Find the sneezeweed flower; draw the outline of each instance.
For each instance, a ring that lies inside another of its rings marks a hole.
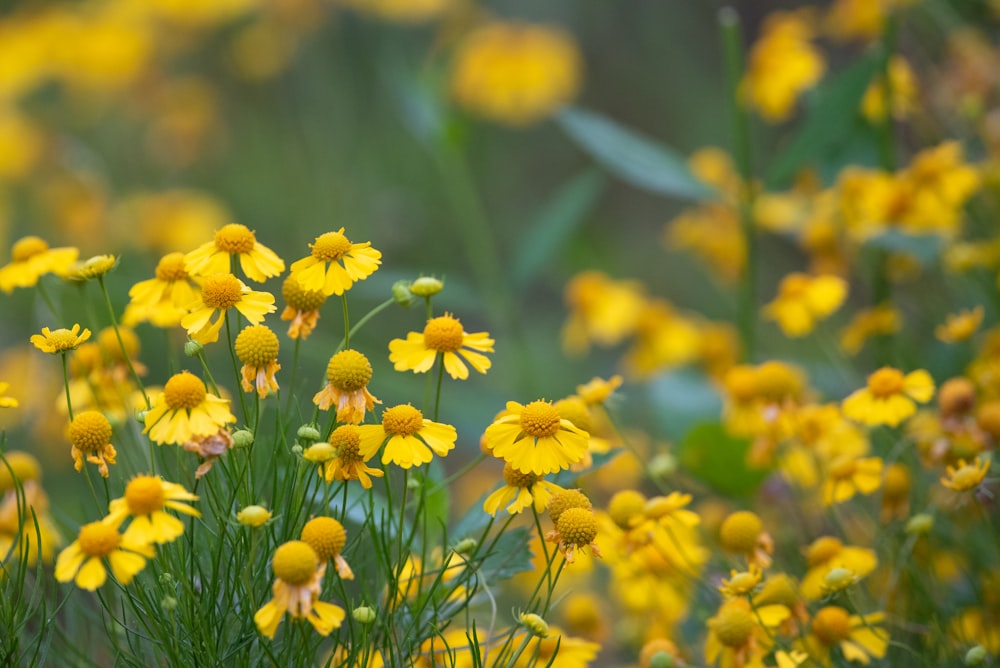
[[[574,507],[566,509],[558,515],[554,537],[559,549],[563,554],[567,563],[574,563],[576,550],[589,547],[595,557],[601,557],[601,553],[595,541],[598,533],[598,525],[596,517],[592,511],[585,508]]]
[[[494,121],[517,126],[527,125],[540,121],[574,98],[580,86],[582,61],[578,48],[570,35],[560,29],[520,23],[493,21],[467,34],[458,46],[451,75],[451,92],[456,101],[467,110]]]
[[[722,546],[726,551],[744,556],[749,565],[755,565],[763,569],[769,567],[772,561],[770,556],[773,552],[773,539],[764,529],[763,522],[755,513],[748,511],[738,511],[728,515],[721,525],[719,537]]]
[[[532,505],[538,513],[544,511],[552,494],[563,490],[559,486],[545,480],[540,476],[533,473],[524,473],[514,468],[510,463],[506,463],[503,472],[504,486],[490,494],[485,500],[483,507],[485,513],[495,516],[503,506],[507,505],[506,510],[511,514],[517,514]]]
[[[867,458],[849,454],[836,457],[828,466],[823,488],[823,501],[826,506],[844,502],[852,498],[857,494],[870,494],[881,488],[882,482],[883,460],[878,457]]]
[[[492,352],[494,341],[487,332],[466,333],[458,319],[447,313],[443,316],[428,320],[422,333],[410,332],[405,339],[394,339],[389,343],[390,357],[396,371],[412,370],[416,373],[424,373],[432,368],[439,355],[443,358],[444,368],[453,379],[467,379],[469,374],[463,358],[479,373],[485,373],[491,367],[491,360],[481,353]]]
[[[526,613],[522,612],[519,616],[519,621],[528,631],[532,635],[540,638],[544,638],[548,637],[550,630],[546,621],[539,615],[535,613]]]
[[[890,335],[899,331],[902,325],[902,319],[898,310],[887,304],[883,304],[870,309],[863,310],[856,313],[850,323],[840,332],[840,346],[848,355],[853,356],[859,353],[869,338],[881,335]]]
[[[326,566],[320,563],[318,554],[304,541],[288,541],[275,550],[272,562],[272,568],[276,579],[273,586],[273,599],[260,608],[253,617],[259,632],[272,640],[279,624],[286,613],[290,613],[293,619],[306,618],[319,634],[326,636],[339,627],[345,616],[345,611],[338,606],[318,600],[322,580]]]
[[[880,625],[884,617],[883,613],[875,613],[863,616],[852,615],[840,606],[825,606],[818,611],[812,619],[811,632],[805,639],[805,647],[811,658],[826,666],[831,666],[830,650],[835,647],[839,647],[845,659],[866,664],[870,663],[872,658],[880,659],[885,656],[888,644],[889,635]]]
[[[750,603],[744,598],[730,598],[721,605],[716,615],[708,620],[707,624],[709,633],[705,645],[705,659],[708,664],[714,665],[720,661],[722,666],[762,666],[763,657],[768,653],[773,643],[773,630],[791,615],[787,607],[778,604],[762,606],[752,609]]]
[[[873,123],[881,122],[889,112],[895,120],[905,120],[917,109],[919,92],[916,75],[906,60],[902,56],[894,55],[888,64],[889,90],[891,97],[891,104],[886,104],[886,88],[881,75],[871,82],[862,99],[861,110],[866,119]]]
[[[241,386],[245,392],[256,391],[261,398],[266,397],[269,393],[278,391],[278,385],[275,379],[275,374],[281,367],[277,362],[279,343],[277,336],[266,325],[252,325],[245,328],[237,335],[234,345],[236,355],[243,364],[241,371]]]
[[[981,485],[991,465],[991,460],[977,457],[972,463],[968,463],[964,460],[959,460],[956,466],[950,466],[946,467],[947,475],[939,480],[944,487],[959,493],[973,491]]]
[[[201,517],[200,511],[184,502],[199,500],[197,496],[189,492],[181,485],[165,481],[161,477],[150,475],[137,475],[127,484],[124,496],[111,501],[109,505],[109,514],[104,520],[117,529],[128,517],[132,518],[121,538],[125,541],[130,541],[135,543],[162,544],[173,541],[183,533],[184,525],[180,520],[164,511],[167,508],[195,517]]]
[[[377,447],[362,451],[361,446],[361,433],[358,426],[351,424],[347,424],[339,426],[332,432],[329,438],[329,445],[333,447],[335,455],[323,463],[318,473],[325,477],[326,482],[354,480],[358,480],[365,489],[370,489],[372,485],[371,476],[378,477],[384,477],[384,472],[380,469],[370,467],[366,464],[377,452]]]
[[[366,356],[356,350],[348,349],[334,354],[329,360],[326,373],[327,383],[313,398],[313,402],[322,410],[327,410],[335,403],[337,407],[337,421],[358,424],[364,421],[366,410],[373,410],[375,403],[382,403],[368,391],[367,387],[372,375],[372,367]]]
[[[383,412],[381,425],[361,425],[359,428],[361,436],[360,447],[361,452],[377,451],[384,443],[385,447],[381,460],[383,464],[393,463],[405,469],[432,461],[432,452],[442,458],[455,447],[457,432],[453,426],[432,421],[423,417],[422,413],[411,405],[405,404],[388,408]]]
[[[818,321],[823,320],[837,310],[843,303],[847,295],[847,282],[842,278],[830,275],[813,277],[804,274],[794,273],[785,277],[780,284],[778,297],[762,309],[766,318],[776,321],[787,337],[801,337],[812,331]]]
[[[321,563],[326,563],[329,559],[333,559],[339,577],[343,579],[354,579],[353,572],[341,552],[346,544],[347,537],[346,530],[340,522],[330,517],[321,516],[309,520],[302,529],[300,539],[311,547],[316,553]]]
[[[588,454],[589,436],[560,415],[550,401],[538,400],[525,405],[508,401],[505,411],[484,431],[484,444],[495,456],[503,459],[519,471],[541,475],[558,472],[582,460]]]
[[[823,585],[829,573],[836,568],[848,570],[858,578],[862,578],[873,572],[878,565],[878,557],[874,550],[862,547],[845,545],[840,539],[832,536],[823,536],[811,543],[805,550],[808,568],[800,586],[802,597],[811,600],[819,599],[823,594]]]
[[[758,586],[762,579],[762,572],[760,568],[752,564],[747,571],[742,571],[730,570],[730,580],[723,580],[718,588],[723,595],[728,598],[740,597],[750,595]]]
[[[617,345],[635,331],[646,300],[641,283],[634,281],[617,281],[598,271],[585,271],[573,277],[567,284],[565,290],[565,301],[569,310],[569,318],[563,327],[562,336],[564,349],[569,353],[578,354],[586,352],[591,342],[603,346]]]
[[[122,323],[129,326],[148,321],[155,326],[163,328],[178,326],[184,316],[188,314],[187,307],[198,299],[197,285],[193,282],[185,266],[184,255],[178,251],[163,256],[156,266],[155,277],[135,284],[129,291],[130,302],[126,307]]]
[[[7,382],[0,382],[0,408],[14,408],[18,407],[19,403],[14,397],[6,396],[6,394],[11,384]]]
[[[205,277],[201,286],[201,292],[197,300],[188,306],[190,312],[182,318],[181,324],[187,331],[191,339],[203,345],[217,341],[228,310],[235,307],[251,324],[258,324],[263,321],[265,314],[275,312],[274,297],[270,293],[253,291],[234,275],[227,273],[219,273]],[[218,315],[217,319],[212,323],[212,317]]]
[[[72,329],[59,328],[53,331],[47,327],[43,327],[40,334],[31,335],[30,342],[38,349],[47,353],[63,353],[75,349],[82,343],[88,340],[91,335],[91,330],[84,328],[81,334],[79,324],[74,324]]]
[[[893,519],[904,519],[909,516],[910,506],[910,493],[912,485],[912,479],[909,467],[899,462],[894,462],[885,468],[885,476],[880,513],[880,519],[882,523],[886,523]]]
[[[984,307],[980,305],[972,309],[968,309],[955,314],[949,315],[944,323],[935,328],[935,337],[945,343],[957,343],[971,338],[979,328],[982,323],[984,316]]]
[[[184,450],[198,455],[202,460],[195,472],[195,478],[199,479],[210,471],[215,461],[231,449],[234,445],[235,439],[225,428],[219,428],[216,432],[203,436],[195,436],[181,444]],[[248,432],[237,432],[237,435]]]
[[[340,295],[351,288],[354,282],[365,279],[377,270],[381,262],[381,252],[371,247],[371,242],[353,243],[344,235],[344,227],[336,232],[329,232],[319,236],[310,246],[312,254],[293,263],[289,269],[303,290],[314,291],[322,291],[325,296]]]
[[[239,523],[252,528],[259,528],[268,522],[272,517],[272,512],[263,506],[254,504],[244,507],[236,514],[236,518]]]
[[[291,321],[288,331],[289,338],[305,340],[312,333],[319,319],[319,310],[325,302],[327,297],[322,290],[305,290],[293,275],[289,275],[282,284],[282,293],[287,305],[280,315],[281,319]]]
[[[78,249],[70,247],[50,248],[44,240],[35,236],[28,236],[17,241],[12,247],[10,263],[0,268],[0,290],[9,294],[16,288],[24,288],[36,285],[40,277],[49,273],[64,275],[79,255]]]
[[[231,266],[231,257],[236,255],[244,275],[254,281],[261,283],[271,277],[279,275],[285,268],[284,262],[272,251],[258,242],[253,231],[241,224],[231,223],[224,226],[215,233],[213,240],[186,254],[185,259],[185,267],[192,276],[203,276],[230,272]]]
[[[90,463],[97,464],[100,474],[106,479],[109,474],[108,464],[116,464],[116,450],[110,442],[112,434],[112,427],[107,418],[101,412],[89,410],[78,413],[69,426],[69,438],[72,446],[71,453],[74,460],[74,468],[78,471],[82,470],[84,457]]]
[[[145,567],[146,561],[154,556],[154,548],[150,544],[121,536],[113,523],[106,519],[82,526],[76,540],[59,554],[56,561],[55,576],[58,582],[74,581],[79,588],[94,591],[106,582],[107,572],[103,559],[106,559],[116,579],[123,585],[129,584],[135,575]]]
[[[866,388],[859,389],[843,400],[842,407],[844,416],[871,426],[881,425],[896,426],[916,412],[916,402],[925,403],[931,399],[934,393],[934,381],[926,370],[917,370],[905,375],[900,371],[891,367],[884,367],[869,375]]]
[[[148,433],[151,440],[159,444],[184,444],[197,438],[213,436],[237,419],[229,412],[228,401],[208,393],[202,380],[189,372],[184,371],[172,376],[164,386],[164,390],[146,416],[144,433]]]
[[[106,254],[94,256],[85,260],[74,262],[65,273],[64,278],[70,281],[82,282],[103,277],[117,266],[118,259],[115,255]]]

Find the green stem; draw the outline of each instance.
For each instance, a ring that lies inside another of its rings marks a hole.
[[[61,355],[62,367],[64,379],[64,386],[67,409],[69,418],[71,422],[74,420],[74,415],[71,402],[69,382],[68,368],[66,352],[62,350]]]
[[[53,301],[44,285],[44,277],[40,277],[36,285],[37,291],[54,318],[58,319],[58,313]]]
[[[439,408],[442,386],[444,371],[444,354],[440,354],[438,358],[436,390],[433,415],[433,421],[437,422],[439,414]]]
[[[109,295],[104,280],[103,276],[98,276],[98,283],[102,292],[112,325],[124,359],[132,377],[137,386],[142,393],[148,410],[151,408],[151,402],[142,382],[132,363],[131,357],[125,346]]]
[[[244,424],[250,425],[248,409],[242,388],[242,381],[234,346],[234,340],[231,332],[230,317],[229,317],[231,309],[227,309],[225,313],[225,323],[227,335],[227,345],[231,359],[237,386],[237,392],[239,396],[243,417]]]
[[[337,351],[345,349],[351,335],[356,335],[359,330],[370,320],[376,315],[396,302],[392,297],[375,307],[364,316],[350,329],[345,337],[338,346]]]

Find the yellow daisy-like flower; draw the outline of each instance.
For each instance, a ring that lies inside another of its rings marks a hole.
[[[273,599],[260,608],[254,616],[256,627],[265,636],[272,640],[279,624],[286,613],[290,613],[293,618],[306,618],[318,632],[325,637],[341,625],[346,612],[338,606],[318,600],[326,565],[320,563],[318,555],[310,545],[302,541],[288,541],[275,550],[272,562],[275,579],[273,587]]]
[[[557,543],[558,548],[565,558],[567,563],[574,563],[576,550],[589,547],[594,556],[599,558],[602,556],[597,544],[594,542],[598,533],[598,521],[592,510],[586,508],[572,507],[565,510],[558,515],[555,531],[546,538]]]
[[[375,451],[385,443],[385,447],[381,460],[383,464],[393,463],[405,469],[432,461],[432,452],[443,458],[455,445],[457,433],[453,426],[435,422],[425,418],[419,410],[408,404],[403,404],[384,410],[381,425],[363,425],[359,427],[361,435],[360,452],[365,453]]]
[[[353,579],[354,575],[349,565],[341,553],[346,544],[347,536],[346,531],[342,524],[334,518],[321,516],[309,520],[302,529],[300,539],[314,549],[321,563],[333,559],[339,577],[343,579]]]
[[[784,278],[780,284],[778,297],[763,308],[764,317],[777,322],[785,335],[789,337],[801,337],[812,331],[818,321],[826,318],[838,309],[843,303],[847,295],[848,286],[845,280],[837,276],[830,275],[814,277],[799,273],[792,273]]]
[[[892,334],[898,332],[903,324],[900,312],[887,303],[870,309],[859,311],[847,326],[840,332],[840,345],[847,354],[853,356],[859,353],[868,339],[874,336]]]
[[[296,279],[303,290],[314,291],[322,291],[324,295],[340,295],[349,290],[353,283],[365,279],[377,270],[381,262],[381,252],[371,247],[371,242],[353,243],[344,235],[344,227],[336,232],[329,232],[319,236],[310,246],[311,255],[298,260],[291,265],[291,273]]]
[[[332,432],[328,440],[329,444],[335,449],[336,455],[323,463],[319,470],[319,474],[325,477],[326,482],[354,480],[359,480],[365,489],[369,489],[373,486],[369,476],[384,477],[384,472],[380,469],[369,467],[366,463],[377,453],[377,447],[363,452],[361,448],[361,433],[359,427],[353,424],[346,424],[340,426]]]
[[[91,257],[86,260],[74,262],[65,273],[64,278],[71,281],[82,282],[102,277],[108,273],[116,267],[118,263],[118,258],[110,254],[104,254]]]
[[[587,455],[589,446],[589,435],[560,415],[551,402],[540,400],[524,405],[508,401],[505,411],[486,429],[483,438],[485,447],[495,456],[503,459],[519,471],[541,475],[558,472],[581,460]]]
[[[164,386],[164,390],[146,416],[144,433],[148,433],[151,440],[159,444],[184,444],[196,438],[214,436],[229,423],[237,421],[228,408],[228,401],[208,393],[202,380],[189,372],[184,371],[171,377]]]
[[[236,338],[234,346],[236,354],[243,364],[241,371],[241,386],[245,392],[256,391],[260,397],[265,397],[271,392],[277,392],[279,388],[274,376],[281,367],[277,362],[280,342],[274,332],[264,325],[252,325],[243,329]]]
[[[405,339],[394,339],[389,343],[390,357],[396,371],[412,370],[416,373],[424,373],[432,368],[439,354],[443,356],[444,368],[453,379],[468,379],[469,371],[462,357],[479,373],[485,373],[491,366],[491,360],[481,353],[493,351],[494,340],[490,338],[488,332],[469,334],[465,332],[459,320],[447,314],[428,320],[422,333],[410,332]]]
[[[725,551],[745,556],[748,564],[758,566],[763,569],[767,568],[771,565],[774,546],[772,537],[764,529],[763,523],[759,516],[750,511],[737,511],[727,516],[720,526],[719,533],[720,543]]]
[[[840,606],[826,606],[817,611],[812,620],[810,635],[805,639],[805,647],[811,658],[827,666],[831,665],[829,654],[832,647],[839,647],[846,660],[869,664],[872,658],[880,659],[885,656],[888,645],[889,635],[880,625],[884,618],[883,613],[873,613],[863,617],[852,615]]]
[[[981,305],[972,309],[968,309],[955,314],[948,315],[946,322],[935,328],[935,335],[937,339],[945,343],[955,343],[967,340],[979,329],[984,317],[984,309]]]
[[[69,426],[69,438],[72,446],[71,453],[74,460],[74,466],[77,471],[82,470],[84,457],[90,463],[97,464],[101,475],[107,479],[109,472],[108,465],[116,463],[116,450],[110,442],[112,434],[112,428],[110,423],[104,415],[98,411],[88,410],[77,414]]]
[[[14,397],[6,396],[5,395],[11,384],[7,382],[0,382],[0,407],[13,408],[18,407],[19,403]]]
[[[528,507],[533,505],[536,511],[541,512],[545,510],[552,495],[565,490],[556,484],[546,481],[540,476],[533,473],[524,473],[514,468],[510,463],[505,463],[503,474],[505,485],[492,493],[485,499],[483,508],[486,513],[495,516],[503,506],[507,505],[506,510],[511,514],[518,514]]]
[[[157,265],[154,278],[136,283],[129,291],[130,301],[123,316],[123,324],[130,326],[147,321],[158,327],[173,327],[179,325],[182,319],[187,313],[187,307],[198,299],[198,290],[185,266],[184,255],[178,251],[162,257]]]
[[[202,276],[230,272],[230,256],[237,255],[243,274],[253,281],[262,283],[270,277],[279,275],[285,268],[284,262],[270,249],[257,242],[254,232],[240,224],[231,223],[224,226],[215,233],[213,240],[202,245],[185,255],[185,267],[192,276]]]
[[[17,241],[12,247],[10,263],[0,268],[0,290],[9,294],[16,288],[33,287],[41,276],[50,273],[64,275],[76,260],[79,254],[78,249],[72,247],[50,248],[44,240],[35,236],[27,236]]]
[[[43,327],[40,334],[31,335],[30,342],[38,349],[47,353],[63,353],[74,349],[91,337],[91,330],[84,328],[80,334],[80,325],[75,323],[71,329],[60,328],[53,331],[47,327]]]
[[[731,570],[729,580],[723,580],[717,589],[726,597],[730,598],[746,596],[752,593],[762,581],[762,572],[760,568],[755,565],[751,565],[747,571],[741,571]]]
[[[763,666],[763,657],[768,653],[774,642],[773,630],[790,617],[791,613],[786,606],[778,604],[760,606],[753,608],[745,598],[729,598],[721,605],[716,615],[707,621],[708,633],[705,644],[705,659],[709,665],[738,666]]]
[[[224,323],[227,310],[234,307],[252,324],[258,324],[263,321],[265,314],[275,312],[274,297],[270,293],[253,291],[235,276],[226,272],[207,276],[201,286],[201,293],[197,300],[188,306],[190,312],[181,319],[181,326],[185,328],[192,339],[202,344],[215,342]],[[213,323],[211,318],[217,314],[217,318]]]
[[[873,572],[878,565],[878,559],[874,549],[845,545],[838,538],[831,536],[821,536],[806,548],[805,553],[809,569],[803,579],[799,589],[803,597],[810,600],[820,599],[824,594],[823,589],[825,578],[835,568],[848,569],[859,579]]]
[[[823,489],[823,501],[825,505],[831,505],[847,501],[858,493],[865,494],[871,494],[882,486],[883,461],[880,457],[863,458],[852,455],[841,455],[831,462],[827,471]]]
[[[946,468],[947,476],[941,478],[940,482],[944,486],[957,492],[964,492],[976,489],[982,482],[991,465],[991,460],[977,457],[973,463],[968,463],[963,459],[959,460],[956,466],[950,466]]]
[[[933,397],[935,388],[933,380],[926,370],[917,370],[905,375],[900,371],[891,367],[884,367],[869,375],[866,387],[856,391],[843,400],[842,409],[845,416],[851,419],[871,426],[884,424],[895,427],[916,412],[916,402],[925,403]]]
[[[282,294],[287,304],[280,316],[282,320],[290,320],[288,334],[291,339],[306,339],[314,329],[319,318],[319,309],[325,302],[327,297],[322,290],[304,290],[295,276],[289,275],[285,280],[282,287]]]
[[[338,352],[330,358],[327,368],[327,382],[321,391],[314,396],[313,401],[321,410],[327,410],[335,403],[337,407],[337,421],[358,424],[364,420],[366,410],[372,410],[375,403],[382,403],[368,391],[367,385],[372,375],[372,367],[366,356],[355,350],[349,349]]]
[[[121,535],[114,524],[106,519],[82,526],[77,539],[59,554],[56,561],[55,576],[58,582],[74,581],[80,588],[92,591],[103,585],[108,574],[102,559],[107,559],[112,572],[121,584],[127,585],[137,573],[145,567],[146,560],[154,556],[154,548],[149,544],[128,539]]]
[[[197,496],[189,492],[181,485],[165,481],[158,476],[140,475],[131,480],[126,487],[124,496],[110,501],[109,514],[104,520],[117,528],[131,515],[132,519],[122,537],[126,541],[149,544],[150,543],[161,544],[173,541],[183,533],[184,525],[180,520],[163,511],[167,508],[196,517],[201,517],[200,511],[182,502],[199,500]]]

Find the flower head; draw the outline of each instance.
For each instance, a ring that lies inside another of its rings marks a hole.
[[[512,464],[517,470],[541,475],[558,472],[583,459],[588,452],[589,436],[560,415],[551,402],[540,400],[524,405],[508,401],[506,409],[485,431],[484,442],[494,455]]]
[[[878,457],[865,458],[852,454],[843,454],[834,458],[830,463],[826,471],[826,476],[823,489],[823,500],[826,505],[831,505],[847,501],[857,493],[870,494],[880,488],[882,483],[883,460]]]
[[[71,453],[74,460],[74,466],[77,471],[82,470],[84,457],[90,463],[97,464],[101,475],[107,479],[109,473],[108,464],[115,464],[117,452],[110,442],[112,434],[112,428],[107,418],[101,412],[90,410],[78,413],[72,421],[69,428],[69,438],[72,446]]]
[[[40,334],[31,335],[30,341],[39,350],[49,353],[64,353],[74,349],[91,337],[91,330],[84,328],[80,334],[80,325],[75,323],[71,329],[60,328],[53,331],[47,327],[43,327]]]
[[[19,404],[16,398],[6,395],[11,383],[6,382],[0,382],[0,408],[16,408]]]
[[[723,580],[719,587],[719,591],[728,598],[747,596],[753,593],[761,582],[762,578],[762,572],[760,568],[752,564],[747,571],[742,571],[731,570],[729,580]]]
[[[371,242],[353,243],[344,235],[344,227],[336,232],[328,232],[316,238],[313,244],[309,245],[312,251],[310,255],[291,264],[291,275],[295,277],[302,289],[310,291],[322,291],[324,295],[340,295],[349,290],[353,283],[365,279],[376,271],[381,262],[381,252],[371,247]]]
[[[184,525],[180,520],[164,511],[167,508],[199,518],[201,512],[184,502],[198,500],[197,496],[189,492],[181,485],[165,481],[161,477],[150,475],[140,475],[135,477],[127,484],[124,496],[110,502],[108,515],[106,521],[117,528],[128,518],[132,519],[123,535],[123,539],[139,543],[150,543],[161,544],[173,541],[183,533]]]
[[[217,342],[228,309],[235,307],[251,324],[259,324],[267,313],[275,312],[274,297],[270,293],[253,291],[235,276],[228,273],[218,273],[204,277],[199,298],[187,308],[191,311],[181,319],[181,326],[185,328],[192,339],[202,344]],[[216,321],[212,322],[212,317],[217,315]]]
[[[335,451],[335,456],[325,461],[319,471],[325,478],[328,483],[334,481],[359,480],[365,489],[370,489],[372,485],[370,476],[383,477],[385,473],[380,469],[369,467],[366,463],[377,453],[377,446],[362,452],[361,445],[361,432],[358,426],[351,424],[346,424],[338,427],[332,432],[329,438],[329,444]]]
[[[883,367],[869,376],[866,387],[856,391],[844,399],[842,406],[844,415],[849,418],[870,425],[887,425],[895,427],[916,412],[916,402],[924,403],[930,400],[934,393],[934,383],[929,373],[923,370],[917,370],[905,375],[898,370],[891,367]]]
[[[940,480],[942,485],[956,492],[966,492],[975,489],[980,486],[990,467],[991,461],[977,456],[973,463],[968,463],[963,459],[958,461],[957,466],[950,466],[946,467],[947,475]]]
[[[799,588],[804,598],[814,600],[824,595],[823,585],[831,571],[838,568],[848,570],[858,578],[864,577],[874,571],[878,564],[878,558],[874,550],[868,548],[844,545],[842,541],[832,536],[821,536],[804,550],[808,565],[808,570]]]
[[[287,304],[281,315],[281,320],[291,320],[288,332],[289,337],[293,339],[306,339],[311,333],[315,327],[319,318],[319,309],[325,302],[328,296],[321,290],[307,290],[303,288],[296,277],[289,275],[285,280],[282,286],[282,294]]]
[[[484,373],[491,367],[491,360],[481,353],[493,351],[494,340],[485,332],[470,334],[466,333],[458,319],[449,314],[439,317],[428,320],[422,333],[410,332],[405,339],[394,339],[389,343],[390,357],[396,371],[412,370],[417,373],[424,373],[431,369],[440,354],[443,358],[444,368],[453,379],[468,379],[468,369],[462,358],[470,364],[477,372]]]
[[[771,555],[773,551],[773,540],[765,530],[762,521],[755,513],[748,511],[738,511],[727,516],[720,527],[720,542],[726,551],[746,556],[748,564],[766,568],[771,564]]]
[[[442,457],[455,447],[457,432],[453,426],[432,421],[423,417],[420,411],[408,404],[388,408],[383,412],[381,425],[363,425],[359,427],[361,435],[360,450],[365,453],[375,451],[384,444],[385,448],[381,460],[383,464],[393,463],[405,469],[431,462],[433,453]]]
[[[78,249],[70,247],[50,248],[44,240],[35,236],[27,236],[17,241],[12,247],[10,263],[0,268],[0,290],[8,294],[18,287],[30,287],[35,286],[41,276],[50,273],[64,276],[79,254]]]
[[[483,506],[484,511],[494,516],[505,505],[509,503],[506,509],[510,514],[518,514],[527,507],[534,506],[536,511],[541,512],[545,510],[552,495],[563,490],[559,486],[545,480],[540,476],[533,473],[525,473],[514,468],[509,462],[505,464],[503,472],[504,486],[490,494],[486,499]]]
[[[68,280],[81,282],[103,277],[117,266],[119,258],[113,255],[106,254],[94,256],[85,260],[76,262],[71,265],[64,276]]]
[[[250,505],[241,509],[236,515],[237,521],[246,526],[254,528],[259,528],[268,522],[272,518],[272,513],[266,508],[260,505]]]
[[[258,242],[253,231],[240,224],[231,223],[224,226],[215,233],[213,240],[202,245],[185,256],[185,267],[192,276],[201,276],[226,272],[230,271],[230,257],[237,256],[243,272],[249,279],[258,282],[264,282],[267,278],[279,275],[285,268],[284,262],[272,251]]]
[[[214,436],[229,423],[235,422],[236,418],[229,412],[228,401],[208,393],[202,380],[186,370],[171,377],[167,382],[162,393],[146,416],[146,426],[143,433],[148,433],[151,440],[159,444],[183,444],[196,438]]]
[[[187,307],[198,299],[197,285],[193,281],[185,266],[184,255],[178,251],[163,256],[157,264],[154,278],[136,283],[129,291],[130,301],[123,316],[123,324],[130,326],[147,321],[158,327],[173,327],[179,325],[183,317],[188,313]]]
[[[81,526],[77,539],[59,554],[56,561],[55,575],[58,582],[74,581],[80,588],[93,591],[105,583],[107,575],[104,560],[109,564],[112,572],[121,584],[127,585],[137,573],[145,567],[146,560],[154,556],[154,548],[149,544],[122,536],[113,523],[106,519]]]
[[[341,625],[346,612],[338,606],[318,600],[321,580],[325,572],[325,564],[321,564],[318,556],[312,547],[304,541],[289,541],[275,549],[272,564],[275,580],[273,588],[273,599],[260,608],[253,617],[259,631],[268,638],[273,638],[280,622],[287,612],[294,618],[306,618],[318,632],[325,637]]]
[[[804,644],[811,657],[821,662],[825,665],[829,665],[829,653],[832,648],[839,647],[846,660],[869,664],[872,658],[882,659],[886,653],[889,637],[887,632],[880,625],[884,616],[880,613],[869,614],[863,617],[851,614],[840,606],[825,606],[816,612],[810,628],[811,632]]]
[[[980,305],[972,309],[968,309],[958,313],[949,315],[944,323],[935,328],[935,335],[938,340],[947,343],[955,343],[969,339],[978,329],[982,323],[984,316],[984,306]]]
[[[243,364],[241,371],[241,385],[244,391],[249,392],[256,390],[260,397],[266,397],[270,392],[279,390],[274,375],[281,368],[277,362],[279,343],[277,336],[266,325],[250,325],[242,330],[237,336],[234,345],[236,355]]]
[[[776,321],[787,337],[801,337],[813,330],[816,322],[829,316],[841,306],[847,295],[847,282],[840,277],[831,275],[811,277],[804,274],[794,273],[785,277],[780,284],[778,297],[764,308],[764,315],[768,318]]]
[[[337,421],[357,424],[364,420],[366,410],[372,410],[375,403],[382,403],[368,391],[367,384],[371,380],[372,370],[371,364],[365,355],[353,349],[347,349],[334,354],[329,360],[326,374],[327,382],[321,391],[314,396],[313,402],[323,410],[328,410],[335,402],[337,406]]]
[[[343,579],[353,579],[354,575],[341,553],[346,543],[347,538],[346,531],[341,523],[334,518],[321,516],[309,520],[303,528],[300,539],[312,547],[316,553],[321,563],[334,559],[336,569],[339,576]]]
[[[752,608],[746,598],[731,598],[724,601],[716,615],[708,620],[707,624],[709,632],[705,645],[705,659],[711,666],[721,659],[721,665],[732,666],[763,665],[762,660],[773,644],[773,630],[790,616],[790,611],[786,606],[778,604],[762,606]]]

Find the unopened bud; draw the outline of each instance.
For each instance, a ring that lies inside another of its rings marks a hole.
[[[193,340],[188,340],[184,345],[184,352],[186,356],[191,357],[195,357],[200,354],[204,347],[201,343]]]
[[[308,424],[310,425],[302,425],[297,431],[297,438],[303,441],[314,442],[320,440],[321,435],[318,429],[314,425]]]
[[[248,430],[242,429],[232,433],[233,443],[233,447],[240,449],[250,447],[254,442],[254,433]]]
[[[434,277],[422,277],[417,278],[409,287],[409,290],[415,295],[422,297],[430,297],[442,291],[444,284],[442,280]]]
[[[148,411],[141,410],[136,413],[135,418],[137,422],[141,424],[145,424]]]
[[[928,534],[932,530],[934,523],[934,518],[929,514],[924,513],[913,516],[907,523],[905,529],[906,533],[914,535]]]
[[[420,489],[423,485],[423,481],[419,479],[415,478],[409,478],[407,481],[407,488],[412,491]]]
[[[414,296],[410,289],[410,282],[404,279],[393,284],[391,291],[393,300],[397,303],[405,307],[409,307],[414,302]]]
[[[546,638],[549,634],[549,629],[548,625],[542,617],[534,613],[521,613],[519,618],[521,622],[532,635],[541,638]]]
[[[294,455],[299,456],[303,455],[304,449],[300,444],[296,444],[291,447],[291,451]]]
[[[162,609],[167,612],[171,612],[177,608],[178,604],[178,600],[174,597],[170,596],[167,596],[162,599],[161,604]]]
[[[304,451],[303,455],[306,460],[315,463],[322,463],[328,461],[337,455],[337,449],[331,444],[327,442],[321,442],[313,445]]]
[[[674,668],[675,662],[673,655],[665,651],[660,651],[652,656],[649,664],[650,668]]]
[[[376,613],[375,609],[369,606],[359,606],[352,611],[352,618],[359,623],[364,624],[370,624],[374,622],[376,618]]]
[[[244,525],[256,528],[261,526],[271,519],[272,513],[264,507],[259,505],[251,505],[245,507],[237,513],[237,520]]]
[[[458,542],[453,548],[455,553],[466,556],[472,553],[478,547],[478,541],[472,537],[466,538]]]
[[[964,658],[965,665],[971,666],[980,665],[985,662],[987,655],[987,650],[981,645],[976,645],[968,650]]]
[[[857,579],[855,572],[849,569],[841,567],[835,567],[829,571],[825,577],[821,587],[822,592],[826,595],[841,591],[852,585]]]
[[[668,453],[661,453],[652,458],[649,462],[648,467],[648,471],[651,477],[657,480],[663,480],[677,471],[677,461],[675,457]]]
[[[165,587],[173,586],[174,582],[174,578],[170,572],[163,572],[158,579],[159,583]]]

